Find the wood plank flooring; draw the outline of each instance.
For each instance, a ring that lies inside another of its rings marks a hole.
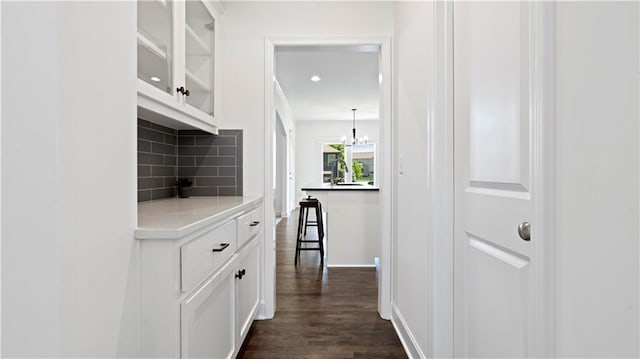
[[[277,244],[276,295],[276,314],[273,320],[255,321],[237,358],[283,359],[294,358],[408,358],[390,322],[380,318],[377,312],[377,298],[376,275],[374,268],[321,268],[318,251],[302,251],[298,265],[294,266],[297,218],[297,213],[288,219],[283,219],[276,227]],[[310,236],[316,235],[316,231],[310,227]]]

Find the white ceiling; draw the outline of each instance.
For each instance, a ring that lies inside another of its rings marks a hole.
[[[282,46],[276,48],[276,77],[290,105],[296,120],[352,120],[353,116],[351,109],[356,108],[356,121],[366,119],[377,120],[379,115],[379,47],[372,45],[363,45],[359,46]],[[314,75],[321,76],[321,81],[313,82],[309,79]]]

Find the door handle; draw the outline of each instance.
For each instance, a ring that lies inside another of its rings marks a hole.
[[[249,225],[252,227],[254,227],[260,224],[260,221],[254,221]]]
[[[518,233],[521,239],[525,241],[530,241],[530,223],[528,222],[522,222],[518,227]]]

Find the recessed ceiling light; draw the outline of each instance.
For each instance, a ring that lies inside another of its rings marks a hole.
[[[159,82],[161,81],[160,78],[153,76],[155,77],[150,77],[150,81],[151,80],[155,82]]]
[[[316,82],[320,81],[321,79],[321,77],[317,75],[313,75],[310,79],[311,81]]]

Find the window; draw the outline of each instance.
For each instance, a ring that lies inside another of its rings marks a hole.
[[[322,180],[323,183],[340,182],[356,182],[374,185],[375,181],[375,144],[366,144],[347,146],[340,144],[324,144],[322,148],[323,165]],[[351,158],[351,163],[347,162],[346,158]]]

